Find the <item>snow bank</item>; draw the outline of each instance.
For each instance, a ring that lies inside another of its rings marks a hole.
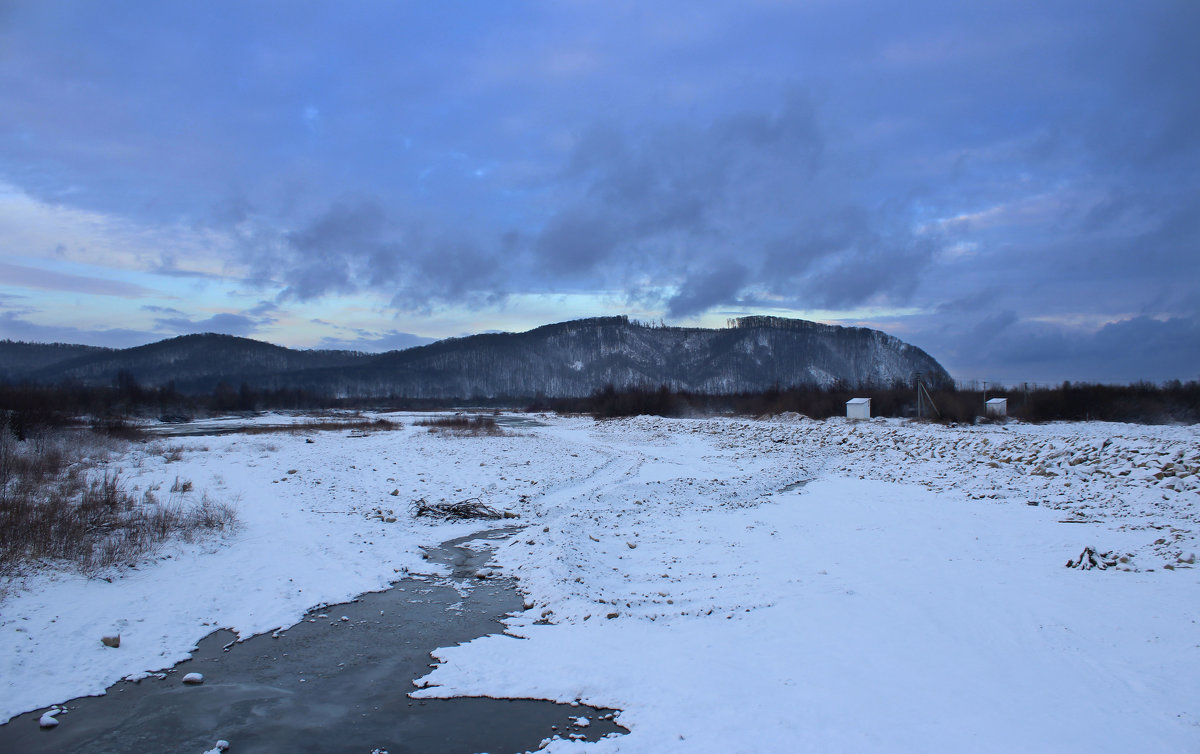
[[[1185,750],[1200,744],[1192,700],[1200,695],[1195,571],[1149,571],[1164,525],[1176,545],[1194,539],[1194,492],[1163,493],[1154,475],[1120,474],[1173,457],[1194,465],[1197,447],[1194,429],[1067,425],[978,430],[889,423],[854,425],[837,421],[796,425],[727,421],[663,421],[644,418],[606,425],[572,439],[583,447],[598,442],[627,451],[587,488],[542,501],[547,529],[498,550],[502,569],[519,576],[535,608],[508,621],[510,636],[488,637],[435,653],[442,664],[425,678],[418,696],[473,694],[574,700],[619,708],[631,734],[589,746],[598,751],[674,751]],[[1062,567],[1084,538],[1135,554],[1144,572],[1080,572]],[[1053,468],[1058,476],[1030,479],[987,461],[1017,450],[1032,467]],[[1085,514],[1097,524],[1060,524],[1065,512]],[[556,740],[549,749],[573,749],[577,743]],[[790,493],[776,491],[815,477]]]

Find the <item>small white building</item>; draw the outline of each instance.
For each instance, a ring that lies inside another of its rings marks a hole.
[[[850,419],[870,419],[870,398],[854,398],[847,401],[846,406],[846,416]]]
[[[986,401],[986,414],[990,417],[1005,417],[1007,414],[1007,399],[1003,398],[994,398]]]

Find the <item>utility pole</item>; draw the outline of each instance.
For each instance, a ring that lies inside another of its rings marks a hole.
[[[921,390],[921,382],[922,372],[915,372],[915,386],[917,393],[917,406],[918,418],[923,418],[923,408]]]

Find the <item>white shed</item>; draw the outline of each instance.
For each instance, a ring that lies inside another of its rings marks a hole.
[[[854,398],[847,401],[846,406],[846,417],[852,419],[870,419],[870,398]]]
[[[986,401],[986,412],[989,417],[1005,417],[1007,414],[1007,399],[1003,398],[994,398]]]

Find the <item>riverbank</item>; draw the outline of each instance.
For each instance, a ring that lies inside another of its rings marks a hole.
[[[239,642],[232,632],[221,629],[204,638],[187,661],[137,681],[120,681],[101,695],[62,703],[54,730],[39,729],[40,710],[20,715],[0,727],[0,750],[29,753],[71,751],[120,754],[131,751],[204,751],[221,739],[245,753],[356,751],[464,752],[469,751],[519,752],[534,749],[557,733],[588,741],[623,732],[613,720],[617,711],[532,700],[487,699],[411,700],[412,680],[428,670],[431,650],[500,631],[504,614],[522,610],[522,599],[510,580],[475,578],[490,558],[489,541],[514,535],[512,528],[461,537],[426,550],[430,563],[451,569],[447,577],[409,577],[382,591],[365,594],[348,603],[318,607],[292,627]],[[192,686],[180,681],[187,673],[201,673],[204,683]]]

